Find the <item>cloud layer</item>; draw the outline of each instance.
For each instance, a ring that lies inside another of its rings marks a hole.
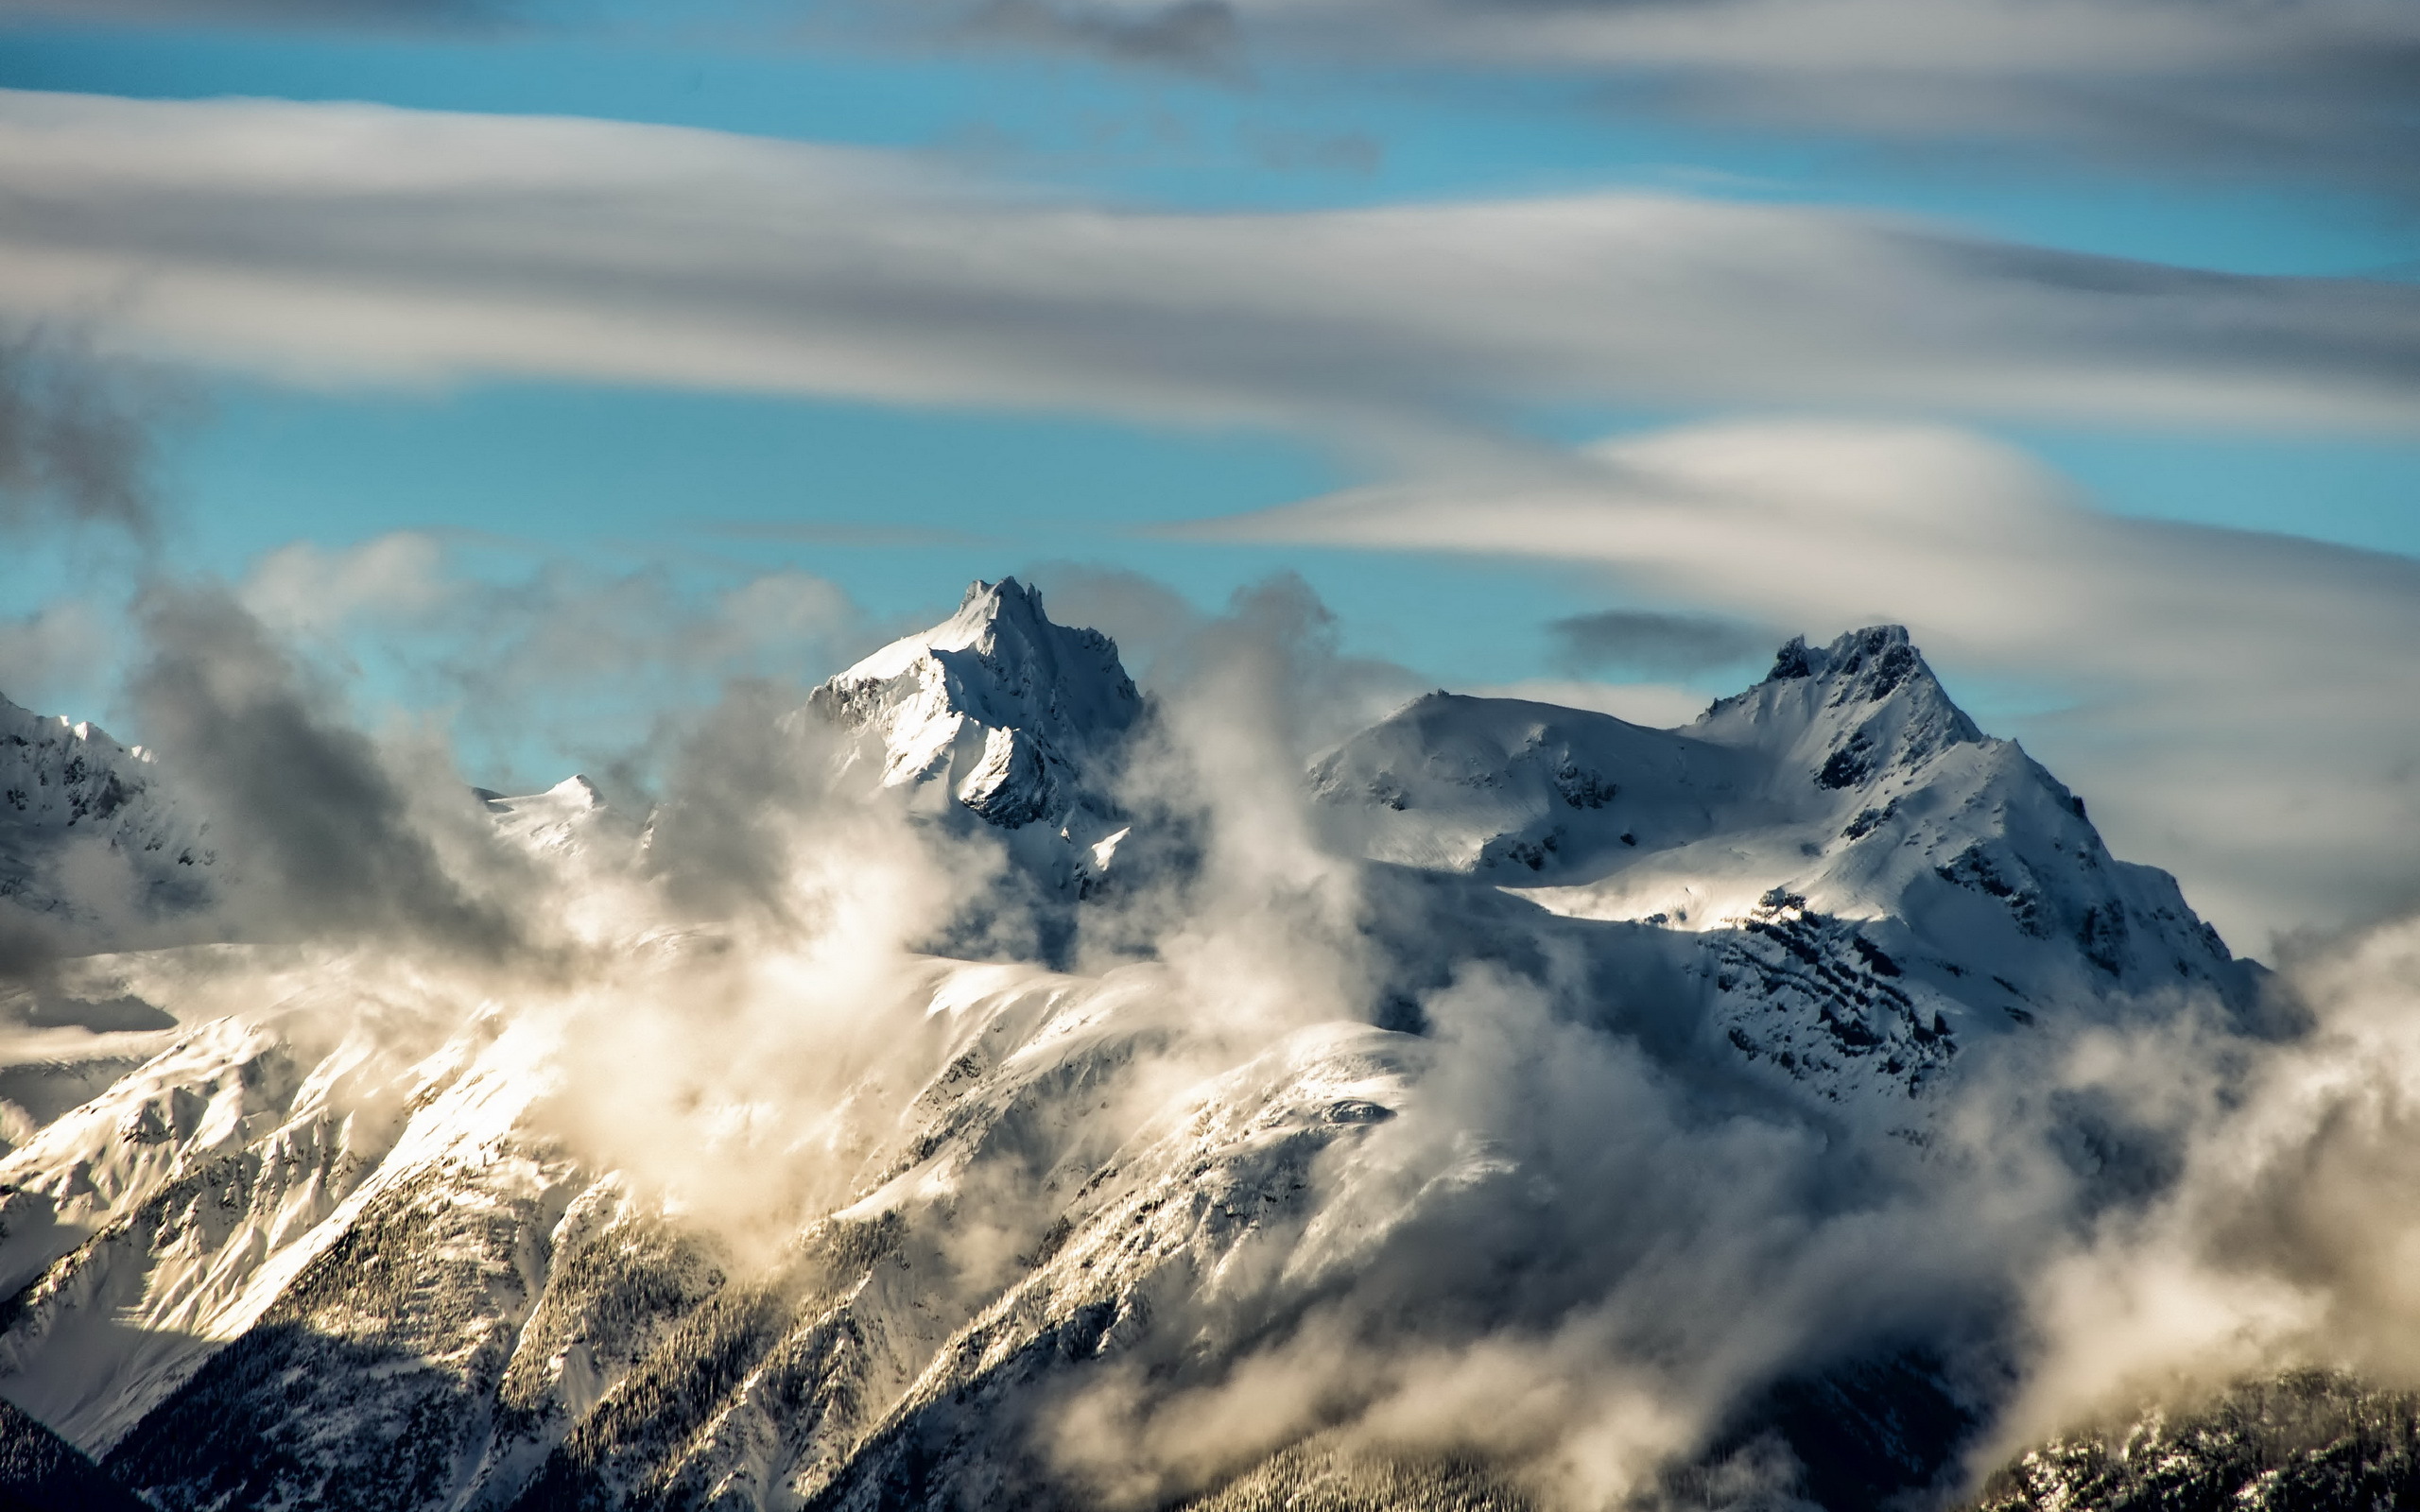
[[[2289,174],[2303,183],[2325,179],[2409,199],[2420,129],[2408,110],[2414,67],[2420,65],[2420,17],[2389,0],[2309,0],[2269,6],[2182,0],[1227,0],[1226,9],[1252,53],[1268,58],[1316,58],[1345,66],[1409,62],[1599,79],[1618,89],[1621,103],[1751,126],[1817,129],[1950,149],[1994,146],[2053,150],[2077,160],[2221,175]],[[1068,18],[1141,18],[1165,14],[1165,0],[1069,0],[1057,9]]]
[[[1261,423],[1432,455],[1441,436],[1472,438],[1518,404],[1546,402],[1869,405],[2123,421],[2408,431],[2420,412],[2420,290],[2398,284],[2238,277],[1979,242],[1874,215],[1623,196],[1270,215],[1154,215],[1037,198],[936,176],[905,158],[654,127],[253,102],[164,103],[17,94],[0,95],[1,286],[15,312],[106,311],[117,340],[316,380],[443,381],[479,374],[529,375],[851,396],[898,403],[1081,409],[1167,421]]]
[[[2420,289],[2397,284],[2238,277],[1976,241],[1882,216],[1625,196],[1270,215],[1167,215],[1104,208],[969,182],[908,157],[636,125],[257,102],[169,103],[0,94],[0,317],[84,317],[113,344],[320,382],[427,383],[514,374],[847,396],[891,403],[1075,410],[1180,424],[1267,424],[1377,454],[1416,483],[1328,502],[1252,527],[1277,539],[1590,559],[1656,583],[1661,600],[1792,629],[1904,619],[1952,666],[2083,695],[2023,731],[2104,803],[2120,845],[2177,868],[2241,942],[2257,950],[2269,927],[2373,913],[2420,885],[2407,855],[2420,822],[2401,745],[2411,672],[2388,648],[2413,643],[2411,564],[2298,541],[2104,518],[2007,455],[1944,430],[1714,428],[1574,458],[1519,439],[1512,417],[1533,403],[1753,405],[2406,433],[2420,416]],[[144,433],[12,359],[17,510],[142,520],[131,465]],[[309,617],[296,593],[342,587],[300,558],[268,574],[264,612]],[[832,621],[833,606],[792,596],[731,610]],[[571,625],[595,594],[572,585],[530,627]],[[1567,663],[1608,654],[1600,626],[1568,627]],[[576,630],[541,665],[618,640]],[[528,692],[525,679],[473,701],[502,708]],[[494,640],[521,638],[499,598]],[[1667,644],[1642,671],[1680,669]]]
[[[775,46],[806,35],[824,43],[1045,50],[1217,79],[1246,80],[1273,65],[1350,73],[1413,67],[1584,81],[1616,108],[1797,132],[1811,129],[1935,152],[2047,154],[2075,164],[2340,186],[2410,201],[2420,131],[2408,106],[2420,53],[2420,20],[2395,0],[2300,0],[2276,6],[2207,0],[931,0],[810,6],[800,0],[730,0],[703,14]],[[0,18],[279,26],[549,30],[675,39],[699,17],[636,19],[597,2],[544,6],[493,0],[0,0]]]
[[[938,918],[991,907],[987,948],[1019,956],[1017,897],[997,833],[935,819],[850,779],[844,739],[750,690],[687,728],[644,849],[528,856],[499,841],[436,753],[349,727],[337,697],[229,594],[199,584],[163,589],[148,606],[143,717],[251,859],[239,909],[255,932],[312,949],[227,957],[221,991],[251,1008],[293,994],[412,1057],[464,1022],[456,1050],[527,1081],[493,1089],[498,1107],[545,1087],[509,1138],[576,1158],[666,1212],[747,1280],[785,1261],[835,1212],[892,1213],[941,1263],[872,1291],[929,1331],[890,1335],[928,1350],[988,1307],[993,1328],[1061,1217],[1149,1303],[1028,1422],[1005,1414],[1101,1505],[1166,1504],[1311,1433],[1370,1453],[1479,1454],[1557,1508],[1610,1505],[1708,1451],[1773,1382],[1923,1341],[1961,1391],[1961,1349],[1976,1349],[1975,1411],[2017,1388],[2009,1435],[2056,1427],[2154,1382],[2189,1388],[2286,1360],[2410,1368],[2420,1313],[2376,1258],[2407,1250],[2410,1187],[2412,944],[2407,925],[2289,965],[2314,1028],[2287,1045],[2261,1044],[2191,1005],[2049,1017],[2037,1034],[1991,1040],[1918,1151],[1871,1126],[1754,1091],[1689,1033],[1698,1000],[1643,974],[1596,975],[1580,940],[1483,889],[1444,895],[1321,850],[1303,819],[1303,767],[1361,680],[1301,586],[1281,580],[1167,632],[1153,679],[1158,729],[1125,771],[1124,798],[1192,840],[1192,866],[1089,902],[1074,974],[921,954]],[[1156,1251],[1154,1181],[1190,1193],[1222,1161],[1264,1177],[1202,1203],[1260,1215],[1190,1271],[1180,1244]],[[2059,1154],[2093,1097],[2160,1152],[2148,1183],[2100,1193]],[[1334,1107],[1340,1076],[1390,1112],[1281,1179],[1246,1158],[1286,1144],[1293,1099]],[[1774,1505],[1788,1482],[1788,1453],[1754,1442],[1719,1467],[1699,1505]],[[1425,966],[1422,1035],[1382,1033],[1364,1020],[1398,972]],[[310,634],[281,570],[256,575],[251,596]],[[406,543],[326,575],[368,582],[414,551]],[[953,1089],[968,1089],[964,1128],[927,1134]],[[1097,600],[1138,599],[1146,584],[1096,581]]]

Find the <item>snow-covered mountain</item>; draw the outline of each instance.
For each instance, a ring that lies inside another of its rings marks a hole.
[[[1515,700],[1431,694],[1320,759],[1311,780],[1342,841],[1374,859],[1491,881],[1564,916],[1650,924],[1695,957],[1687,969],[1706,986],[1705,1015],[1744,1057],[1817,1087],[1832,1101],[1890,1084],[1917,1091],[1965,1045],[2106,1000],[2185,990],[2246,1004],[2256,978],[2193,913],[2169,874],[2112,858],[2075,796],[2014,743],[1987,738],[1952,702],[1901,627],[1876,626],[1815,648],[1791,641],[1764,680],[1678,730],[1647,730],[1604,714]]]
[[[836,936],[770,942],[737,926],[636,927],[506,981],[492,963],[235,943],[127,952],[75,963],[78,1001],[141,1005],[144,1058],[75,1108],[23,1116],[0,1181],[0,1392],[162,1509],[1093,1506],[1515,1507],[1549,1491],[1518,1465],[1345,1432],[1361,1418],[1421,1421],[1416,1380],[1467,1345],[1553,1415],[1630,1337],[1612,1322],[1643,1306],[1639,1376],[1604,1386],[1610,1403],[1704,1397],[1709,1433],[1641,1436],[1668,1460],[1771,1440],[1801,1454],[1890,1426],[1852,1500],[1926,1485],[1966,1423],[1944,1371],[1901,1364],[1910,1314],[1874,1303],[1863,1332],[1789,1298],[1799,1253],[1820,1254],[1840,1177],[1786,1199],[1755,1184],[1795,1164],[1921,1184],[1929,1125],[1996,1046],[2066,1020],[2146,1012],[2185,994],[2239,1002],[2254,985],[2161,873],[2112,860],[2072,794],[1957,711],[1901,631],[1786,646],[1768,679],[1677,731],[1539,704],[1432,695],[1315,760],[1306,778],[1362,910],[1337,936],[1329,997],[1247,992],[1276,946],[1207,968],[1198,946],[1077,975],[1030,961],[904,957],[876,974]],[[1147,709],[1105,636],[1051,624],[1032,592],[1007,578],[818,688],[801,714],[864,741],[842,782],[934,795],[911,821],[1098,858],[1123,827],[1115,771]],[[645,874],[640,833],[578,779],[527,799],[481,795],[506,833],[539,856],[614,850]],[[1737,1364],[1721,1310],[1690,1303],[1740,1266],[1763,1278],[1725,1305],[1760,1314],[1756,1364]],[[1733,1192],[1775,1235],[1743,1246],[1718,1221]],[[1668,1166],[1705,1139],[1719,1178]]]
[[[1098,829],[1115,810],[1104,790],[1108,764],[1143,710],[1140,696],[1120,662],[1114,643],[1098,631],[1060,627],[1046,619],[1039,593],[1011,577],[971,585],[957,613],[930,630],[895,641],[817,687],[807,708],[845,729],[870,733],[878,746],[881,785],[937,784],[968,812],[1008,831],[1037,824]]]
[[[86,952],[114,944],[145,942],[161,925],[208,903],[218,861],[204,820],[184,812],[162,788],[149,753],[121,745],[94,725],[38,715],[0,697],[0,958],[14,936],[21,948]]]

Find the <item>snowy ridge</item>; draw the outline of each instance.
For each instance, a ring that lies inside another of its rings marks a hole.
[[[1098,1315],[1194,1292],[1237,1245],[1270,1243],[1270,1222],[1308,1217],[1305,1161],[1386,1118],[1416,1043],[1366,1027],[1316,1030],[1213,1084],[1137,1139],[1105,1110],[1168,1025],[1147,982],[1087,983],[1027,968],[950,965],[934,977],[926,1079],[903,1108],[894,1138],[866,1154],[858,1201],[810,1226],[788,1270],[747,1288],[610,1176],[565,1165],[524,1115],[545,1085],[544,1046],[527,1032],[474,1021],[415,1066],[341,1044],[315,1066],[295,1060],[275,1025],[239,1017],[209,1022],[1,1166],[14,1272],[33,1271],[0,1346],[9,1395],[168,1506],[207,1505],[232,1488],[241,1504],[544,1506],[560,1493],[678,1491],[785,1506],[823,1492],[850,1505],[893,1454],[903,1424],[925,1424],[971,1378],[1011,1388],[1003,1362],[1054,1349],[1067,1311]],[[1006,1210],[1045,1215],[988,1293],[934,1285],[953,1274],[956,1227]],[[726,1359],[725,1397],[687,1398],[700,1348]],[[962,1457],[980,1467],[1010,1449],[980,1435]],[[803,1395],[834,1405],[800,1420],[778,1406]],[[189,1457],[198,1432],[216,1447],[206,1463]]]

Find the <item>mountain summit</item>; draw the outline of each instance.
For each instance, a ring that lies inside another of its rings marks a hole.
[[[1112,812],[1098,785],[1100,769],[1141,713],[1141,697],[1120,663],[1115,643],[1098,630],[1062,627],[1047,619],[1039,593],[1011,578],[971,584],[956,614],[932,629],[893,642],[829,679],[811,694],[807,708],[845,729],[872,734],[881,746],[883,786],[941,782],[958,802],[990,824],[1011,830],[1039,823],[1064,824],[1079,805]]]
[[[1753,1063],[1846,1106],[1888,1107],[1864,1094],[1921,1091],[1963,1045],[2033,1025],[2042,1014],[2099,1012],[2101,1004],[2183,988],[2245,1004],[2256,978],[2194,914],[2168,873],[2113,858],[2074,795],[2012,742],[1988,738],[1950,698],[1902,627],[1882,625],[1843,635],[1822,648],[1789,641],[1766,679],[1679,730],[1650,730],[1603,714],[1519,700],[1428,695],[1315,762],[1310,780],[1339,842],[1377,861],[1484,880],[1566,917],[1651,926],[1704,990],[1703,1017]]]

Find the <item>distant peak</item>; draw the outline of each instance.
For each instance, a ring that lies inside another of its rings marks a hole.
[[[1829,709],[1848,711],[1890,705],[1903,710],[1912,725],[1934,732],[1917,746],[1956,744],[1982,740],[1982,730],[1955,704],[1902,626],[1882,624],[1843,634],[1819,652],[1809,652],[1811,662],[1820,656],[1821,701]]]
[[[585,807],[602,807],[604,799],[601,792],[593,782],[583,774],[575,773],[548,789],[549,795],[578,801]]]

